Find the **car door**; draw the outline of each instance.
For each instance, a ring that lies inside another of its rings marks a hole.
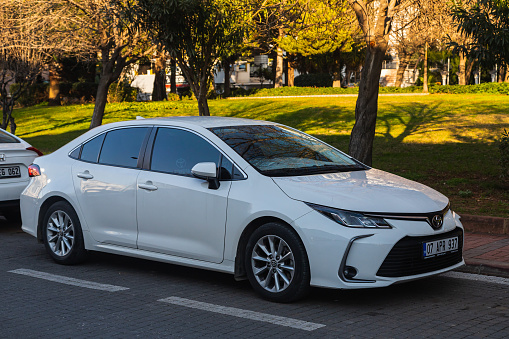
[[[72,167],[72,173],[76,195],[91,235],[98,242],[136,248],[137,233],[136,202],[137,187],[136,181],[139,174],[138,161],[141,149],[150,128],[146,127],[133,127],[129,128],[116,129],[100,135],[83,144],[79,158]]]
[[[231,181],[221,181],[218,189],[210,189],[207,181],[193,177],[190,170],[198,162],[214,162],[219,169],[224,156],[206,139],[188,130],[160,127],[155,133],[153,145],[147,170],[142,171],[138,177],[138,216],[138,248],[140,249],[182,257],[219,263],[223,260],[227,202]],[[224,158],[224,163],[231,165],[228,159]]]

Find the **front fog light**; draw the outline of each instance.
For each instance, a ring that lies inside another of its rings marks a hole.
[[[342,225],[347,227],[362,228],[380,228],[389,229],[393,227],[384,219],[379,217],[374,217],[363,214],[358,212],[354,212],[336,209],[313,204],[307,202],[307,205],[332,220]]]
[[[343,276],[348,279],[350,279],[354,278],[357,274],[357,269],[354,267],[350,266],[346,266],[343,271]]]

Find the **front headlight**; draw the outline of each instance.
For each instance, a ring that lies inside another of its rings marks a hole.
[[[305,203],[310,207],[332,220],[342,225],[347,227],[360,228],[378,228],[389,229],[393,227],[384,219],[379,217],[368,216],[361,213],[348,211],[326,207],[309,203]]]

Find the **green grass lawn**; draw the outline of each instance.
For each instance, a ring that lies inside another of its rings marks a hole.
[[[449,196],[453,207],[459,213],[509,217],[509,182],[500,179],[498,141],[504,128],[509,129],[509,95],[464,94],[456,95],[403,96],[380,97],[376,134],[373,157],[373,166],[426,184]],[[239,117],[275,121],[303,130],[347,152],[349,135],[354,123],[355,97],[341,97],[337,98],[316,98],[245,100],[209,100],[211,115]],[[17,134],[45,153],[51,152],[87,130],[91,119],[93,104],[58,107],[39,106],[15,110],[14,114],[18,125]],[[176,102],[123,103],[107,105],[103,123],[133,119],[138,115],[146,117],[185,115],[196,115],[198,111],[196,101],[180,101]]]

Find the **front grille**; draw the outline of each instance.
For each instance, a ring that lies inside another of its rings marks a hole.
[[[461,228],[456,228],[455,230],[437,235],[421,237],[412,237],[408,236],[400,240],[392,249],[377,272],[377,276],[384,277],[400,277],[421,274],[446,268],[461,262],[462,261],[463,239],[463,232]],[[458,251],[431,258],[423,259],[422,255],[422,243],[425,242],[448,238],[458,236]]]

